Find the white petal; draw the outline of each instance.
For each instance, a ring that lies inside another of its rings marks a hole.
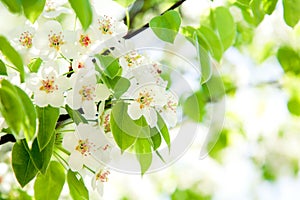
[[[92,101],[83,101],[82,106],[85,116],[89,119],[92,119],[96,117],[97,109],[96,111],[97,107],[96,104]]]
[[[155,126],[157,122],[157,115],[155,109],[151,108],[149,109],[145,109],[143,110],[143,114],[147,122],[151,128],[155,127]]]
[[[47,94],[44,92],[36,92],[34,98],[35,100],[35,104],[39,106],[40,107],[44,107],[48,105],[48,103]]]
[[[49,94],[48,97],[48,102],[51,106],[55,107],[59,107],[64,105],[64,97],[62,93],[54,92],[56,93]]]
[[[103,101],[107,99],[108,99],[111,93],[110,91],[105,84],[97,84],[96,87],[96,92],[95,90],[96,95],[96,99],[94,100],[99,101]]]
[[[128,115],[134,120],[139,119],[142,115],[142,110],[140,108],[140,104],[136,102],[131,103],[128,107]]]
[[[83,161],[84,165],[85,165],[90,168],[94,170],[95,170],[99,167],[100,163],[100,162],[97,161],[93,156],[89,155],[90,156],[83,156]]]
[[[82,169],[83,165],[83,155],[79,152],[75,150],[75,151],[72,152],[69,158],[69,163],[68,161],[70,168],[74,171],[78,171]]]
[[[74,151],[78,143],[78,138],[72,133],[66,133],[64,136],[62,144],[64,148],[71,152]]]

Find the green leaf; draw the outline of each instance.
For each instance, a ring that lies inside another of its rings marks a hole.
[[[53,148],[55,140],[55,135],[53,135],[52,138],[45,148],[41,151],[40,152],[38,141],[37,139],[34,140],[30,153],[31,154],[31,158],[36,168],[43,174],[45,174],[51,158],[53,152]]]
[[[198,91],[196,92],[187,98],[183,105],[183,110],[184,114],[188,116],[191,119],[196,122],[201,122],[206,111],[205,110],[206,97],[205,96],[202,91]]]
[[[5,63],[0,59],[0,75],[4,75],[7,76],[8,75],[7,72]]]
[[[2,80],[0,90],[0,110],[6,122],[13,132],[15,136],[18,136],[23,125],[23,122],[25,118],[24,110],[23,112],[22,107],[23,109],[22,103],[19,98],[15,89],[7,80]]]
[[[117,76],[113,79],[108,79],[108,82],[111,89],[113,89],[114,93],[113,96],[118,99],[127,91],[130,86],[130,81],[127,79],[120,76]]]
[[[252,11],[254,17],[254,21],[257,26],[264,18],[265,14],[264,10],[264,6],[262,2],[262,0],[252,0],[250,3],[250,7]]]
[[[38,139],[39,149],[42,151],[47,145],[50,141],[52,137],[55,132],[54,130],[55,130],[56,123],[59,117],[59,108],[55,108],[50,106],[46,107],[36,107],[37,112],[39,121],[39,125],[37,139]]]
[[[195,31],[194,34],[195,45],[198,53],[198,58],[200,62],[201,80],[201,84],[207,82],[210,78],[212,74],[211,63],[211,61],[208,53],[204,48],[199,45],[199,40],[198,36]]]
[[[134,143],[135,139],[131,134],[124,131],[124,125],[126,121],[129,121],[125,119],[124,120],[125,116],[128,120],[129,115],[128,117],[127,112],[127,105],[124,105],[126,104],[120,102],[113,106],[111,114],[110,119],[111,130],[115,141],[122,151],[126,150],[128,148]],[[121,118],[124,116],[123,120],[120,119],[121,116]],[[132,131],[135,131],[133,128]],[[116,121],[115,119],[116,116]]]
[[[201,26],[197,31],[197,34],[199,38],[199,42],[201,46],[202,46],[207,49],[206,50],[210,51],[211,55],[218,61],[220,61],[222,57],[224,51],[223,50],[223,46],[220,39],[219,38],[211,28],[205,26]]]
[[[141,174],[144,175],[147,170],[148,170],[151,165],[152,161],[152,155],[151,146],[148,139],[144,139],[138,138],[135,143],[135,150],[137,158],[140,164],[141,170]]]
[[[23,187],[33,179],[36,175],[38,171],[35,167],[31,159],[30,160],[30,155],[28,151],[28,146],[25,139],[16,142],[13,147],[12,152],[12,165],[16,178],[21,186]]]
[[[180,27],[181,22],[181,18],[178,12],[172,10],[165,13],[161,16],[154,17],[149,23],[149,24],[151,28],[158,38],[159,38],[164,41],[171,43],[173,43],[176,37]]]
[[[0,36],[0,50],[7,59],[16,67],[15,70],[17,70],[20,74],[21,83],[22,82],[24,82],[25,76],[24,68],[23,63],[23,62],[22,58],[18,52],[14,49],[6,38],[2,36]]]
[[[29,19],[33,24],[42,12],[44,8],[46,1],[47,0],[21,0],[22,2],[24,13],[27,19]]]
[[[296,96],[294,96],[290,98],[287,104],[288,109],[290,113],[296,116],[300,116],[300,99]]]
[[[96,57],[98,58],[100,62],[102,67],[104,68],[104,72],[110,79],[114,79],[118,74],[121,68],[117,59],[109,55],[97,55]]]
[[[23,122],[23,129],[25,137],[26,138],[28,142],[32,140],[35,134],[36,130],[36,120],[37,116],[36,115],[36,111],[34,106],[31,100],[28,96],[23,90],[16,86],[15,86],[18,96],[22,103],[22,109],[24,110],[25,118]]]
[[[30,63],[29,62],[28,67],[30,71],[30,72],[37,73],[43,61],[41,58],[35,58],[37,59],[32,59]]]
[[[41,174],[38,174],[34,186],[34,196],[36,200],[55,200],[59,199],[60,194],[62,190],[65,180],[65,175],[64,168],[60,163],[53,161],[51,161],[45,175]]]
[[[170,150],[171,145],[170,141],[170,137],[169,133],[168,128],[163,119],[159,113],[157,113],[157,126],[159,131],[162,136],[163,136],[164,140],[168,146],[169,150]]]
[[[89,194],[87,189],[82,178],[79,173],[74,172],[70,170],[68,170],[67,175],[67,180],[70,192],[70,194],[73,199],[74,200],[88,200],[89,198]]]
[[[284,15],[284,19],[287,25],[291,27],[294,27],[298,22],[300,18],[300,0],[283,0]]]
[[[222,7],[218,7],[213,10],[214,24],[216,25],[216,29],[221,40],[223,47],[224,51],[232,45],[235,39],[236,32],[236,28],[234,20],[228,8]]]
[[[21,4],[21,0],[1,0],[1,2],[3,2],[8,8],[10,12],[15,13],[21,13],[22,9]]]
[[[278,0],[265,0],[261,1],[263,2],[263,7],[266,14],[271,15],[275,9],[276,7],[276,3],[277,5]]]
[[[93,16],[91,6],[89,0],[69,0],[69,2],[71,6],[75,12],[84,30],[87,30],[90,25],[92,22],[92,18]]]
[[[153,149],[156,150],[160,147],[161,143],[161,137],[160,133],[157,128],[151,128],[150,131],[151,138],[153,146]]]
[[[277,53],[277,56],[278,60],[282,67],[285,72],[290,72],[297,75],[300,74],[300,67],[299,69],[300,63],[300,56],[295,50],[290,47],[286,46],[282,46],[284,47],[280,47]]]
[[[113,0],[115,1],[122,6],[126,8],[127,7],[134,3],[136,1],[134,0]]]
[[[65,108],[69,115],[75,123],[77,126],[80,123],[88,123],[88,122],[82,115],[78,110],[74,110],[72,109],[67,105],[66,104]]]

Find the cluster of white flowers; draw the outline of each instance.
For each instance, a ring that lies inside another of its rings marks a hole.
[[[95,66],[99,65],[100,70],[106,69],[94,55],[109,49],[112,55],[116,57],[117,51],[126,48],[122,46],[125,42],[122,37],[127,34],[127,27],[124,23],[106,15],[94,15],[92,25],[85,31],[78,26],[73,30],[65,29],[56,17],[63,13],[67,14],[72,13],[70,9],[63,7],[65,1],[47,1],[43,16],[33,25],[29,23],[22,28],[17,30],[15,35],[11,36],[10,40],[13,45],[20,53],[27,65],[38,59],[42,60],[41,66],[33,72],[27,71],[26,82],[24,87],[35,104],[40,107],[50,106],[58,108],[64,113],[64,106],[68,105],[72,110],[78,110],[89,123],[81,123],[75,126],[75,132],[64,134],[62,145],[69,152],[68,163],[70,169],[81,173],[85,169],[95,172],[92,185],[102,194],[103,188],[103,183],[107,181],[110,173],[105,164],[112,159],[110,154],[113,144],[107,137],[110,133],[110,107],[106,109],[106,102],[110,101],[110,105],[113,106],[114,91],[99,77],[101,76]],[[119,52],[117,58],[122,70],[121,76],[131,81],[130,87],[118,100],[129,102],[128,114],[134,121],[144,116],[150,127],[156,127],[159,113],[170,128],[177,124],[177,116],[176,112],[178,101],[177,97],[167,89],[167,82],[161,78],[162,69],[159,63],[154,62],[138,51],[130,50],[125,53]],[[4,123],[1,117],[0,125]],[[111,50],[113,46],[115,51]]]

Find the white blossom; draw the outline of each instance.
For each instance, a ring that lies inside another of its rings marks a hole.
[[[93,176],[92,181],[92,188],[98,192],[101,196],[103,195],[104,183],[108,181],[108,177],[110,173],[110,171],[104,168],[100,168],[102,169],[97,170],[96,174]]]

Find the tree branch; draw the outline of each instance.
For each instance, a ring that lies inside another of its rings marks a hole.
[[[0,145],[4,144],[8,142],[16,142],[16,141],[15,137],[11,134],[7,134],[0,137]]]

